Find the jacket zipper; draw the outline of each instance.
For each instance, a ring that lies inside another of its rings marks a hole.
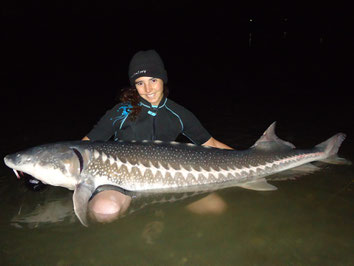
[[[153,131],[152,140],[155,140],[156,139],[155,132],[155,116],[153,116]]]
[[[152,131],[153,129],[152,136],[152,140],[156,140],[156,124],[155,120],[157,119],[155,119],[157,114],[158,108],[154,109],[156,108],[151,109],[154,110],[151,112],[155,114],[151,115],[153,116],[153,120]]]

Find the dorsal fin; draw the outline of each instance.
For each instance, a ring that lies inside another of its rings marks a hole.
[[[282,149],[294,149],[295,147],[292,143],[282,140],[276,136],[275,132],[275,128],[276,122],[273,122],[263,134],[255,143],[251,148],[261,149],[265,150]]]

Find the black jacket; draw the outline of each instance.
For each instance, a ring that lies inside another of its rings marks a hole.
[[[140,104],[142,108],[135,121],[130,121],[129,116],[131,105],[128,103],[120,103],[115,106],[104,115],[87,135],[90,140],[109,140],[113,135],[115,141],[120,140],[153,140],[172,141],[176,139],[179,134],[182,134],[189,138],[193,143],[200,145],[209,140],[211,136],[192,113],[183,107],[171,100],[164,97],[158,106],[154,107],[148,102],[142,98]]]

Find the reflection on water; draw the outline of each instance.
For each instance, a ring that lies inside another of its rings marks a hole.
[[[73,208],[72,191],[62,189],[49,186],[46,186],[44,191],[40,191],[40,198],[33,200],[33,192],[23,194],[17,211],[11,219],[11,225],[17,228],[21,228],[25,227],[32,228],[37,228],[47,226],[57,223],[74,223],[77,219]],[[129,192],[130,197],[132,198],[131,203],[127,211],[120,215],[119,218],[125,217],[143,209],[151,205],[157,205],[168,204],[179,201],[184,201],[185,204],[192,203],[186,207],[194,213],[222,213],[225,209],[225,203],[214,193],[210,193],[204,190],[199,192],[153,193],[139,193]],[[91,220],[91,224],[96,221]]]
[[[22,228],[26,226],[30,228],[35,228],[46,225],[54,223],[61,223],[65,221],[72,223],[76,221],[75,214],[73,210],[72,193],[68,191],[59,191],[66,193],[61,193],[58,195],[54,195],[53,191],[58,193],[57,189],[48,188],[47,191],[42,192],[42,199],[34,203],[32,199],[22,200],[18,210],[14,217],[11,220],[11,225],[18,228]],[[30,197],[32,195],[26,195]]]
[[[217,195],[226,203],[227,207],[223,212],[216,215],[191,212],[185,206],[205,195],[199,195],[181,200],[162,203],[155,199],[135,200],[131,207],[134,211],[110,224],[94,224],[88,228],[82,226],[72,211],[72,192],[62,188],[51,187],[39,192],[29,191],[24,185],[23,180],[17,180],[11,171],[1,164],[0,173],[0,207],[2,211],[0,221],[0,256],[2,265],[75,265],[79,264],[92,265],[222,265],[236,264],[241,265],[350,265],[354,262],[353,217],[353,194],[354,166],[327,165],[324,169],[300,178],[284,181],[271,181],[279,190],[268,192],[259,192],[246,190],[239,188],[229,188],[218,191]],[[218,130],[212,133],[229,144],[241,144],[246,147],[253,144],[269,122],[245,123],[241,121],[244,127],[236,127],[225,122],[225,129],[219,129],[210,121],[207,127]],[[281,126],[278,136],[304,147],[310,147],[333,135],[324,127],[320,129],[313,126],[314,132],[309,136],[299,124],[299,132],[293,132],[295,126],[277,124]],[[339,154],[354,162],[351,151],[354,147],[350,137],[343,144]],[[224,120],[231,121],[229,116]],[[231,134],[232,130],[238,134]]]

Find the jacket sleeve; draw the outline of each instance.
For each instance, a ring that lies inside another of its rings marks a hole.
[[[188,138],[194,143],[198,145],[201,145],[208,141],[211,137],[210,133],[205,129],[201,123],[193,113],[188,110],[184,108],[183,107],[183,111],[181,113],[181,117],[183,125],[183,127],[182,134],[186,136]]]
[[[114,124],[114,120],[115,114],[119,108],[119,104],[114,107],[106,112],[100,119],[92,129],[87,135],[88,138],[93,141],[101,140],[102,141],[106,141],[110,139],[113,135],[115,131]]]

